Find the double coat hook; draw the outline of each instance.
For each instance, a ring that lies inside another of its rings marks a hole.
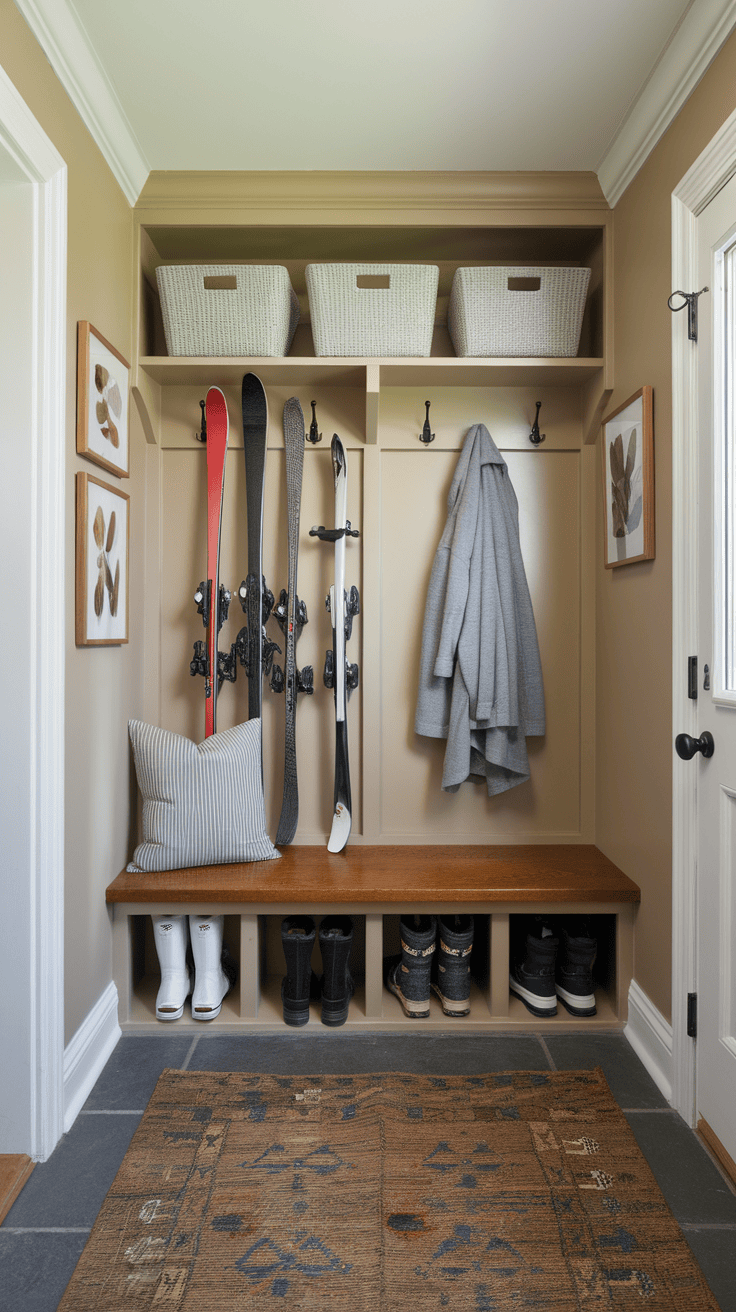
[[[435,434],[431,432],[429,418],[430,400],[425,401],[426,415],[422,432],[419,436],[421,441],[426,445],[435,440]]]

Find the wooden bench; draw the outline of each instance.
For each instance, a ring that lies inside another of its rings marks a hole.
[[[320,846],[290,846],[278,861],[193,868],[150,874],[122,872],[105,892],[113,917],[114,974],[119,994],[119,1017],[123,1031],[161,1029],[155,1018],[157,964],[148,916],[169,913],[226,914],[226,939],[239,965],[239,979],[210,1030],[239,1032],[272,1030],[292,1034],[282,1023],[280,996],[283,960],[280,944],[280,921],[283,915],[344,913],[356,917],[352,965],[358,984],[345,1028],[355,1031],[540,1029],[621,1028],[626,1020],[628,991],[632,974],[633,920],[641,890],[593,845],[502,846],[352,846],[335,856]],[[599,945],[597,1017],[583,1021],[560,1009],[556,1017],[542,1020],[532,1017],[508,989],[510,916],[521,913],[592,915]],[[450,913],[457,910],[476,916],[470,1017],[446,1019],[433,996],[429,1020],[409,1021],[383,983],[384,957],[398,950],[398,920],[401,912]],[[186,1012],[177,1026],[203,1030]],[[323,1032],[317,1006],[308,1030]],[[320,972],[316,948],[313,966]]]

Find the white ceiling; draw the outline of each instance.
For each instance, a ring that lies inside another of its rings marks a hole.
[[[735,0],[401,0],[184,0],[15,0],[133,201],[149,170],[597,170],[628,132],[628,167],[656,128],[655,141],[736,23]],[[641,100],[647,103],[646,122],[636,120]]]
[[[687,8],[687,0],[395,0],[123,0],[74,0],[74,6],[152,169],[520,170],[596,169],[629,108]]]

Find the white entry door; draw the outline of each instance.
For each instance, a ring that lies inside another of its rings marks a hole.
[[[710,289],[700,299],[698,334],[698,550],[698,729],[702,746],[704,734],[712,736],[713,756],[696,753],[688,767],[697,773],[698,819],[696,1119],[705,1121],[732,1158],[736,1160],[736,182],[735,178],[718,193],[698,218],[698,286]]]

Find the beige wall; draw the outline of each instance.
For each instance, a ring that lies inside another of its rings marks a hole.
[[[615,274],[615,389],[609,409],[613,409],[645,383],[654,387],[656,518],[656,560],[606,572],[602,565],[602,494],[598,504],[597,677],[597,845],[643,888],[636,928],[635,979],[668,1019],[671,1005],[671,828],[672,746],[671,701],[672,472],[671,449],[671,314],[666,304],[671,288],[671,192],[736,105],[736,35],[730,40],[614,210]]]
[[[129,359],[131,350],[131,209],[98,149],[11,0],[0,0],[0,62],[23,98],[68,165],[68,245],[66,554],[67,558],[66,625],[66,820],[65,967],[66,1037],[67,1043],[111,979],[111,942],[103,889],[125,863],[128,849],[130,780],[126,728],[127,715],[137,712],[140,699],[140,644],[138,640],[142,566],[135,539],[143,508],[143,438],[133,413],[131,429],[131,478],[121,483],[131,497],[130,642],[127,646],[97,649],[76,649],[74,641],[74,602],[75,472],[83,468],[113,484],[119,480],[75,454],[76,323],[87,318]]]

